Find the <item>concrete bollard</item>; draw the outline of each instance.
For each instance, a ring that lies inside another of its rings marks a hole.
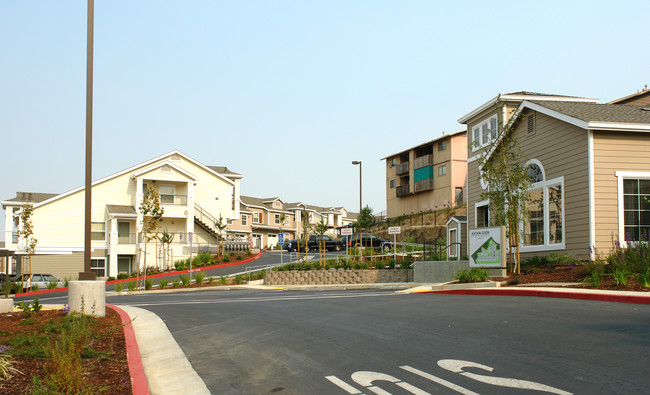
[[[78,312],[86,315],[90,315],[98,317],[105,317],[105,282],[101,281],[69,281],[68,301],[69,307],[71,312]]]
[[[9,313],[13,312],[13,298],[4,298],[0,299],[0,313]]]

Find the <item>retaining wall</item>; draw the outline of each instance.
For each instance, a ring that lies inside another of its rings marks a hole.
[[[382,283],[413,282],[413,270],[374,270],[321,270],[269,271],[265,274],[264,285],[308,285],[331,284],[351,284]]]

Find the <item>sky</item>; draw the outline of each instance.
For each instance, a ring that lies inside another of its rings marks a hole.
[[[256,197],[279,197],[286,201],[359,210],[359,168],[350,162],[362,160],[363,204],[378,212],[386,209],[384,157],[465,128],[456,120],[500,93],[527,91],[597,98],[605,102],[637,92],[650,82],[650,52],[647,25],[650,1],[565,1],[509,2],[463,1],[306,1],[96,0],[95,4],[94,39],[93,180],[97,180],[176,149],[206,165],[224,166],[243,175],[241,194]],[[61,193],[84,185],[87,1],[0,0],[0,130],[1,144],[0,200],[14,199],[17,191]],[[4,215],[2,211],[0,229],[4,231]]]

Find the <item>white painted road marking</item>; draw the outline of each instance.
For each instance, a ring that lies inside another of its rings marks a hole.
[[[415,374],[439,384],[465,395],[479,395],[479,394],[465,388],[452,383],[448,381],[430,374],[409,366],[400,366],[400,368],[405,370],[411,373]]]
[[[335,376],[326,376],[325,378],[350,394],[355,395],[359,394],[363,394],[363,393],[357,390],[357,389]]]
[[[352,374],[351,377],[354,381],[378,395],[390,395],[390,393],[378,387],[373,385],[373,381],[385,381],[396,384],[398,386],[415,395],[431,395],[431,394],[412,385],[401,381],[393,376],[382,373],[367,371],[359,371]]]

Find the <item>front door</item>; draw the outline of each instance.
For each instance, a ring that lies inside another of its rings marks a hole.
[[[131,257],[129,256],[118,256],[118,273],[125,273],[129,274],[132,272],[131,267]]]
[[[452,257],[457,257],[457,249],[459,246],[458,244],[454,244],[457,242],[457,229],[450,229],[449,232],[449,237],[448,241],[449,247],[449,256]]]
[[[261,235],[257,234],[253,234],[252,236],[253,244],[253,248],[259,249],[260,248],[261,248],[262,241],[261,240]]]

